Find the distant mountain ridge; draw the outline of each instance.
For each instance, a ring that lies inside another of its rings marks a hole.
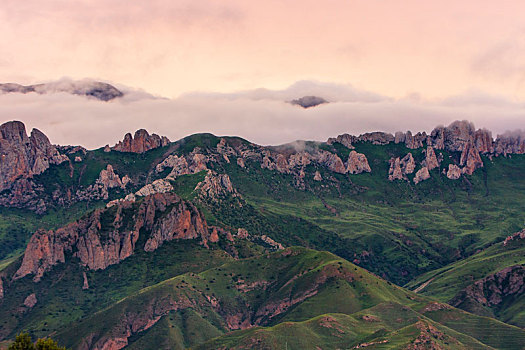
[[[30,85],[23,85],[15,83],[6,83],[0,84],[0,93],[20,93],[24,94],[31,93],[43,94],[62,93],[67,93],[75,95],[90,97],[103,101],[109,101],[124,96],[124,93],[112,85],[107,83],[89,80],[62,80],[53,82]]]

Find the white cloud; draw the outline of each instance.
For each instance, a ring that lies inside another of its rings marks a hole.
[[[22,120],[28,129],[35,127],[47,134],[54,144],[79,144],[91,149],[115,143],[126,133],[142,128],[176,140],[193,133],[210,132],[219,135],[236,135],[260,144],[279,144],[299,139],[324,141],[329,137],[344,133],[358,134],[373,131],[431,131],[436,125],[449,123],[458,119],[467,119],[473,121],[477,127],[485,127],[493,131],[494,135],[523,127],[525,112],[523,105],[500,98],[473,92],[441,101],[427,101],[411,98],[396,100],[353,88],[349,86],[304,81],[293,85],[288,89],[276,91],[262,89],[231,94],[209,93],[198,93],[188,94],[172,100],[153,97],[144,92],[130,92],[127,97],[106,103],[91,99],[61,93],[48,95],[26,94],[9,94],[0,96],[0,122],[11,120]],[[334,102],[313,108],[305,109],[284,102],[306,94],[318,95]]]

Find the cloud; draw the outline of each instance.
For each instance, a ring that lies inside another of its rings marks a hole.
[[[507,101],[501,98],[472,92],[440,101],[428,101],[412,98],[397,100],[367,92],[345,85],[303,81],[283,90],[258,89],[231,94],[209,93],[196,93],[184,95],[176,99],[155,98],[143,92],[130,92],[125,98],[104,102],[62,93],[46,95],[26,94],[9,94],[0,96],[0,122],[19,120],[25,122],[28,129],[35,127],[47,134],[54,144],[79,144],[92,149],[115,143],[126,133],[142,128],[176,140],[193,133],[210,132],[219,135],[236,135],[260,144],[280,144],[300,139],[322,141],[342,133],[358,134],[373,131],[430,131],[437,125],[464,119],[472,120],[477,127],[485,127],[497,134],[522,127],[525,114],[523,104]],[[333,102],[309,109],[303,109],[285,102],[307,94],[316,94]]]

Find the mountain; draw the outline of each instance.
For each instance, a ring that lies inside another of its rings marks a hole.
[[[278,348],[287,343],[292,348],[345,348],[370,347],[409,348],[519,348],[523,343],[521,233],[525,220],[524,197],[517,195],[525,190],[525,142],[517,133],[501,135],[493,140],[491,133],[460,120],[446,127],[437,127],[431,132],[368,133],[358,136],[343,134],[323,142],[299,141],[277,146],[261,146],[240,138],[198,133],[174,142],[141,129],[114,145],[90,151],[80,146],[55,146],[36,128],[28,136],[22,123],[10,122],[0,126],[0,176],[3,186],[0,198],[0,339],[9,340],[24,329],[39,337],[52,336],[66,346],[80,349],[143,348],[152,343],[159,348]]]
[[[410,282],[408,287],[416,290],[420,293],[434,297],[470,312],[485,316],[496,317],[502,321],[525,328],[525,313],[523,307],[525,300],[525,231],[523,230],[507,237],[504,241],[493,245],[465,259],[423,275]]]
[[[86,80],[81,80],[77,81],[71,80],[61,80],[53,82],[31,85],[22,85],[14,83],[6,83],[0,84],[0,93],[20,93],[24,94],[31,93],[43,94],[66,93],[94,98],[103,101],[109,101],[123,96],[125,94],[110,84],[96,81]]]

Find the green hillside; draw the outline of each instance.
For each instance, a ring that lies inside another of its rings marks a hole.
[[[412,342],[422,334],[440,333],[436,341],[447,349],[466,348],[485,349],[486,345],[502,349],[517,349],[525,340],[525,331],[488,318],[483,318],[437,303],[393,285],[332,254],[299,248],[289,248],[283,251],[229,263],[198,273],[187,273],[146,288],[87,318],[77,322],[56,336],[61,343],[74,348],[81,346],[95,347],[115,341],[131,343],[130,348],[141,348],[142,344],[153,344],[159,348],[175,348],[194,347],[201,344],[203,348],[229,348],[234,344],[258,344],[262,349],[289,342],[291,348],[301,348],[303,344],[317,345],[329,349],[354,346],[366,342],[387,340],[390,345],[400,346]],[[228,334],[231,329],[256,327]]]

